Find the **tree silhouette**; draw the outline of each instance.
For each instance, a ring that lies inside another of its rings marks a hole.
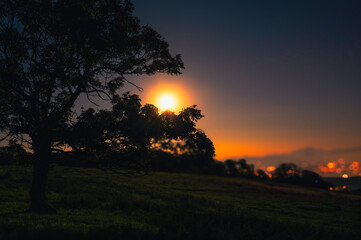
[[[84,111],[77,118],[76,122],[65,135],[63,143],[69,145],[77,152],[84,153],[89,156],[96,155],[106,151],[117,152],[124,152],[137,153],[139,158],[141,154],[155,150],[165,151],[176,156],[180,154],[187,154],[192,161],[193,166],[197,165],[202,166],[211,164],[215,152],[213,143],[202,130],[196,128],[197,121],[203,117],[200,110],[193,106],[184,109],[177,114],[170,111],[166,111],[160,114],[158,109],[152,104],[141,105],[139,95],[125,93],[121,96],[118,96],[112,100],[113,105],[112,110],[103,110],[96,112],[91,108]]]
[[[237,168],[236,161],[229,159],[224,162],[226,169],[227,174],[234,177],[238,177],[239,176],[239,172]]]
[[[183,64],[179,55],[173,57],[169,52],[167,42],[151,27],[141,25],[139,19],[132,15],[134,6],[127,0],[76,0],[46,0],[42,1],[30,0],[9,0],[0,2],[0,130],[11,138],[29,142],[34,153],[35,158],[32,184],[30,192],[30,211],[46,213],[56,211],[47,203],[46,188],[50,155],[53,147],[61,140],[63,129],[72,117],[74,103],[82,93],[87,99],[95,104],[97,99],[111,99],[116,96],[116,92],[128,79],[129,75],[153,74],[160,72],[171,74],[179,74]]]
[[[260,169],[259,169],[256,171],[257,175],[256,176],[261,179],[265,180],[269,180],[269,176],[265,173],[266,172]]]
[[[280,180],[294,180],[298,178],[299,176],[300,170],[298,166],[296,164],[292,163],[281,163],[276,169],[274,174],[274,178]]]
[[[0,165],[4,164],[27,164],[31,162],[32,156],[30,153],[26,152],[26,151],[21,145],[11,142],[10,142],[8,146],[2,147],[0,147]]]
[[[245,159],[241,159],[237,162],[238,168],[238,169],[240,176],[245,177],[253,177],[254,175],[254,165],[252,164],[247,164],[247,161]]]

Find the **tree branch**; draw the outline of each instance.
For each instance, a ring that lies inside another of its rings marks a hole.
[[[0,139],[0,143],[1,142],[7,139],[11,134],[11,132],[9,132],[6,136]]]

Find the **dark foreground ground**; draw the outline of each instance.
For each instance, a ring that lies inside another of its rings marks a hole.
[[[351,177],[346,179],[344,178],[339,177],[337,178],[324,178],[324,180],[333,184],[336,186],[347,186],[348,189],[352,191],[359,192],[361,192],[361,177],[357,177],[359,176],[355,177]]]
[[[28,206],[28,192],[31,174],[31,167],[0,166],[0,239],[153,239],[361,239],[361,197],[356,195],[337,193],[321,190],[309,189],[288,185],[276,185],[248,180],[196,175],[161,173],[157,172],[145,175],[123,170],[108,170],[55,167],[51,168],[48,190],[49,201],[59,212],[55,215],[45,215],[31,214],[23,212]]]

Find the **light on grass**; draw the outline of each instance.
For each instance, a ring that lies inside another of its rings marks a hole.
[[[174,111],[176,107],[176,100],[174,96],[169,94],[164,94],[160,96],[158,100],[158,104],[157,104],[160,111],[164,111],[169,110]]]

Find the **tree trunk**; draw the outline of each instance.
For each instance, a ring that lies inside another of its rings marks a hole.
[[[49,167],[49,162],[51,154],[51,143],[49,139],[45,137],[40,137],[33,139],[34,155],[33,178],[30,193],[30,207],[29,211],[39,213],[56,213],[56,210],[50,206],[47,200],[46,193],[46,187],[48,175]]]

